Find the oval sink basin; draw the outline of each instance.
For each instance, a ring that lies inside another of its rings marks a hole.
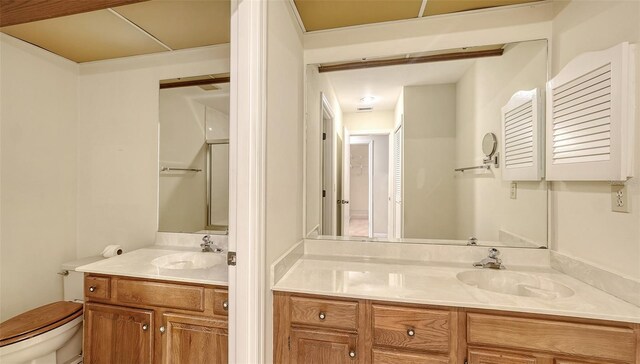
[[[206,269],[225,263],[226,257],[221,254],[206,252],[185,252],[183,253],[177,253],[159,257],[151,261],[151,263],[158,268],[176,270],[183,270]]]
[[[574,291],[568,287],[555,281],[529,274],[509,271],[483,269],[485,270],[473,270],[461,272],[457,274],[457,278],[464,283],[484,290],[517,296],[551,299],[569,297],[573,295]]]

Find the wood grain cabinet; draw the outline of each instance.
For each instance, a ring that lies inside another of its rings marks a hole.
[[[640,364],[640,324],[483,310],[382,302],[367,300],[355,300],[280,292],[274,292],[274,363],[303,364],[364,363],[387,364],[624,364]]]
[[[199,284],[186,284],[164,281],[147,280],[124,277],[87,274],[85,278],[85,303],[84,362],[88,364],[127,363],[189,364],[202,363],[210,364],[227,363],[227,344],[228,340],[227,321],[228,302],[226,288]]]

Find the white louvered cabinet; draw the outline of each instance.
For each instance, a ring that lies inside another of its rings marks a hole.
[[[535,89],[527,91],[520,91],[514,94],[509,101],[502,109],[502,148],[503,164],[502,179],[510,181],[540,181],[544,176],[544,125],[543,121],[544,109],[543,97],[540,90]]]
[[[624,181],[633,175],[633,152],[635,93],[635,46],[628,43],[623,43],[603,51],[585,53],[575,58],[547,83],[546,97],[547,101],[546,136],[546,176],[548,180],[565,181]]]

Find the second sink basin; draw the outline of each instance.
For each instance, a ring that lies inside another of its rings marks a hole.
[[[518,296],[551,299],[569,297],[573,295],[574,291],[568,287],[558,282],[531,274],[510,271],[482,269],[484,270],[473,270],[461,272],[457,274],[457,278],[464,283],[485,290],[500,293]]]
[[[156,267],[161,269],[180,270],[209,269],[208,268],[225,263],[226,258],[223,254],[206,252],[186,252],[182,253],[178,253],[162,256],[155,259],[151,262]]]

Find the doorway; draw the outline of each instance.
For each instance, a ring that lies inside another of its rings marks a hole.
[[[344,143],[344,155],[342,196],[344,200],[349,202],[342,207],[345,235],[349,236],[386,238],[389,234],[388,230],[389,206],[389,179],[390,171],[389,150],[389,132],[379,132],[375,133],[354,133],[349,136],[348,143]],[[345,135],[349,135],[348,131]]]

